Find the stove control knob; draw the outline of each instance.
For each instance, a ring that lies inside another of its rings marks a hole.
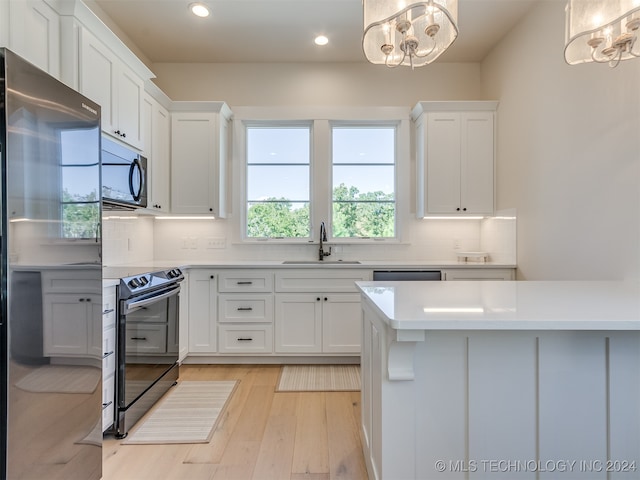
[[[176,272],[176,277],[180,277],[178,276],[182,275],[182,273],[180,269],[178,268],[177,267],[174,271]]]
[[[143,286],[147,285],[149,282],[148,278],[143,276],[144,277],[140,277],[139,280],[140,284]]]
[[[134,278],[128,282],[128,285],[132,288],[136,288],[140,286],[138,279]]]

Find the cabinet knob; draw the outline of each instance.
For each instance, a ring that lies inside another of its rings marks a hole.
[[[214,275],[210,275],[210,279],[214,279]]]
[[[212,212],[213,212],[213,208],[209,208],[209,211]]]
[[[324,297],[324,301],[328,301],[328,298],[326,297]]]
[[[322,299],[319,297],[318,296],[316,300],[319,301]]]
[[[466,211],[467,210],[466,206],[464,209],[463,207],[463,211]]]
[[[126,133],[123,132],[122,135],[123,138],[126,138]]]
[[[456,211],[460,211],[460,210],[459,206],[457,209],[456,207]]]

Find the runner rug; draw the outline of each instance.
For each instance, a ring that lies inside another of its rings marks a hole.
[[[211,438],[219,418],[226,407],[238,383],[235,379],[230,381],[183,381],[169,391],[138,424],[121,444],[167,444],[190,443],[207,443]]]
[[[299,391],[359,391],[361,387],[360,373],[360,369],[359,365],[287,365],[282,367],[279,381],[276,388],[276,392]]]

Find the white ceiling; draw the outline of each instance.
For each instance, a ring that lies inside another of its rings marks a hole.
[[[187,6],[195,0],[93,0],[99,8],[94,10],[107,24],[114,23],[151,62],[355,62],[365,62],[361,47],[363,25],[361,0],[203,0],[211,7],[212,15],[204,20],[190,14]],[[439,58],[438,62],[470,62],[481,61],[493,47],[538,0],[459,0],[458,24],[460,32],[452,47]],[[331,42],[325,47],[314,46],[313,39],[319,34],[327,35]]]

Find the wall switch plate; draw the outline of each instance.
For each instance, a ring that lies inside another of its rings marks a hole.
[[[226,238],[224,237],[207,237],[206,240],[206,248],[209,249],[222,249],[226,247]]]

